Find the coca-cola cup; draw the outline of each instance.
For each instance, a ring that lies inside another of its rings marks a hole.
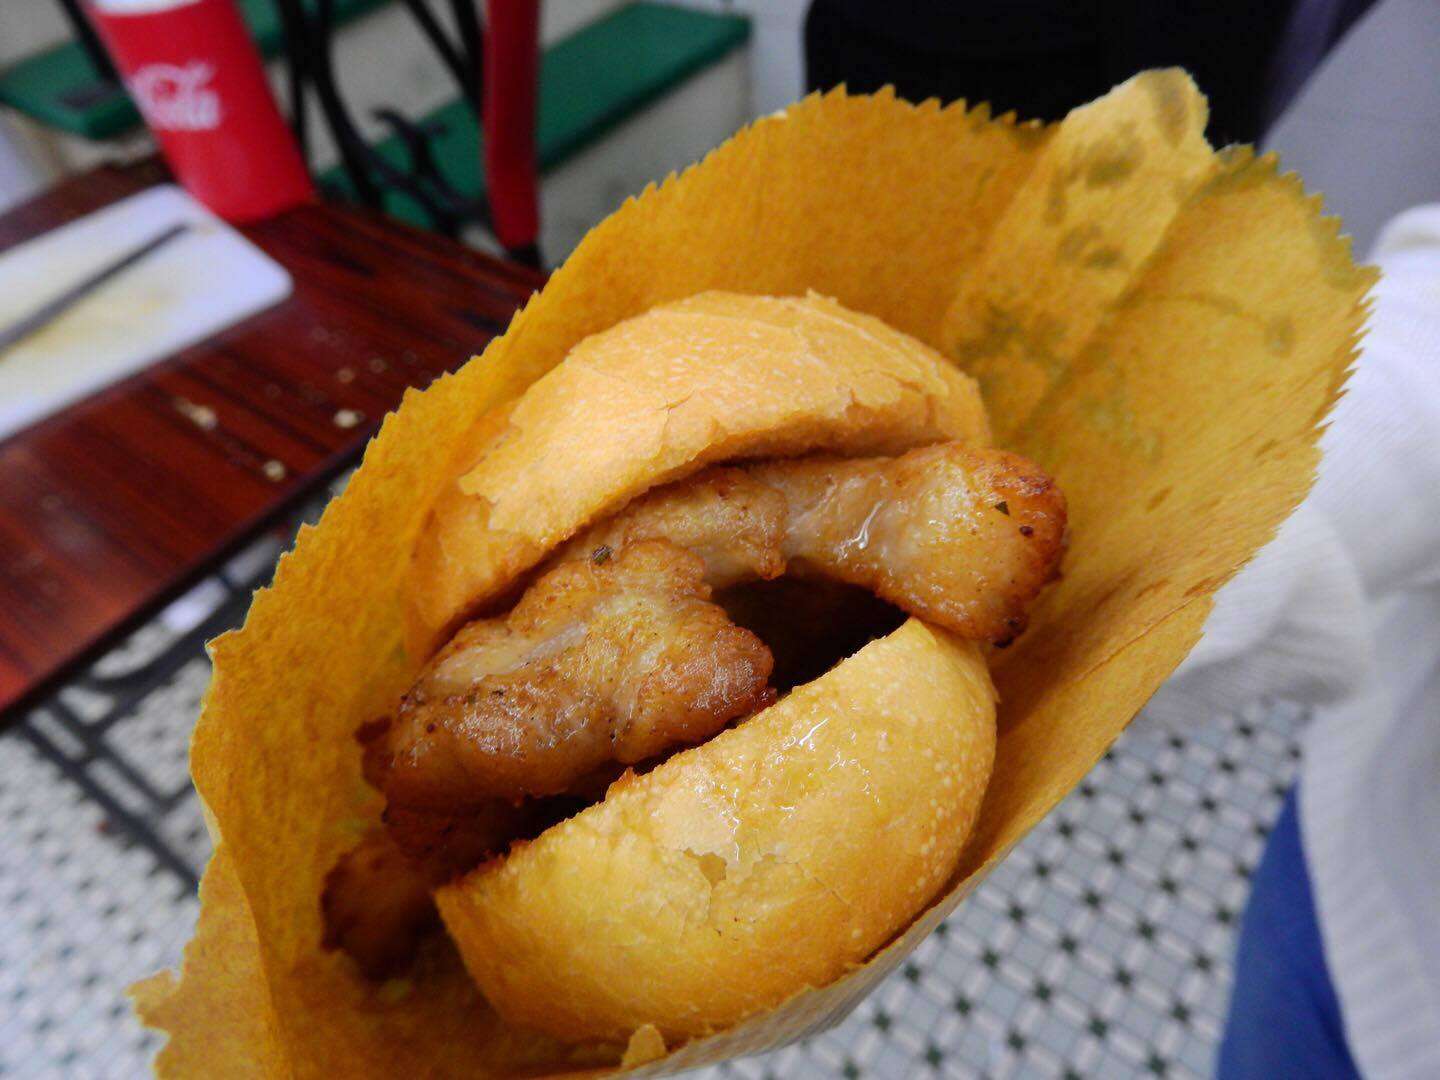
[[[260,57],[233,0],[88,0],[89,12],[129,90],[180,183],[216,214],[235,223],[265,218],[313,197],[313,187],[297,146],[270,92]]]

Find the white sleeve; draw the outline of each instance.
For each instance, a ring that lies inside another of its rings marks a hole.
[[[1314,492],[1268,546],[1218,596],[1202,641],[1146,712],[1172,725],[1195,724],[1258,697],[1285,697],[1313,705],[1299,780],[1300,828],[1330,972],[1339,998],[1350,1048],[1364,1075],[1382,1080],[1417,1080],[1440,1075],[1440,931],[1435,907],[1440,890],[1440,609],[1440,205],[1403,213],[1384,231],[1375,253],[1383,273],[1363,354],[1322,442],[1324,457]]]
[[[1397,217],[1382,233],[1372,256],[1383,268],[1362,359],[1348,383],[1322,444],[1325,456],[1311,501],[1334,526],[1360,573],[1367,594],[1372,598],[1440,582],[1440,205],[1415,208]]]
[[[1314,705],[1339,700],[1354,690],[1368,673],[1371,656],[1364,598],[1357,571],[1333,525],[1308,501],[1284,524],[1277,535],[1218,595],[1201,640],[1146,710],[1147,719],[1177,728],[1200,723],[1219,712],[1231,712],[1259,698],[1282,698]]]
[[[1440,853],[1440,586],[1440,241],[1440,205],[1400,214],[1383,232],[1375,253],[1383,274],[1361,362],[1325,441],[1327,461],[1311,501],[1334,526],[1364,585],[1374,671],[1349,698],[1318,708],[1305,738],[1299,785],[1300,827],[1329,968],[1340,1001],[1348,1042],[1362,1073],[1373,1080],[1419,1080],[1440,1075]]]

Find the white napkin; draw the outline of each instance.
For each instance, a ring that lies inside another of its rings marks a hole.
[[[210,337],[289,296],[293,284],[287,271],[177,186],[158,185],[0,253],[0,327],[17,321],[83,278],[180,221],[191,221],[195,227],[96,289],[46,327],[0,354],[0,439],[193,344]]]
[[[1315,706],[1300,775],[1300,824],[1328,962],[1354,1058],[1365,1075],[1382,1080],[1440,1076],[1440,204],[1408,210],[1386,226],[1371,256],[1383,273],[1361,359],[1323,439],[1324,458],[1314,492],[1269,545],[1220,593],[1204,638],[1152,705],[1149,715],[1169,724],[1192,723],[1256,697],[1286,697]]]

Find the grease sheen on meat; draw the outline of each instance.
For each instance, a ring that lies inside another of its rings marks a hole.
[[[490,801],[561,794],[611,761],[634,764],[678,744],[699,742],[729,722],[769,703],[770,652],[756,636],[732,623],[721,608],[709,601],[702,559],[666,541],[641,541],[615,553],[562,563],[538,578],[509,616],[470,623],[433,659],[402,702],[387,738],[391,757],[382,782],[391,814],[449,812]]]
[[[812,458],[778,461],[741,468],[714,468],[641,497],[613,518],[583,533],[560,551],[560,559],[584,558],[601,546],[614,549],[637,539],[664,538],[697,553],[705,560],[707,581],[716,588],[790,572],[829,578],[868,589],[899,608],[969,638],[1005,643],[1023,629],[1027,607],[1057,570],[1066,524],[1065,501],[1053,481],[1029,460],[1011,453],[950,443],[915,450],[895,458]]]
[[[597,797],[622,768],[702,740],[773,701],[771,651],[753,632],[736,625],[711,596],[711,590],[760,581],[771,591],[748,598],[732,589],[738,607],[788,596],[806,578],[823,578],[829,596],[751,621],[770,627],[777,640],[831,632],[827,612],[863,612],[843,592],[858,585],[898,608],[966,637],[1005,644],[1023,629],[1028,606],[1057,571],[1065,537],[1066,503],[1054,483],[1033,462],[1006,452],[952,443],[923,448],[892,458],[809,458],[712,468],[644,495],[561,546],[508,615],[470,622],[428,663],[392,718],[363,728],[367,779],[386,793],[385,830],[343,858],[331,874],[324,898],[328,943],[347,949],[368,972],[392,970],[431,919],[428,890]],[[786,646],[803,671],[805,649]]]
[[[759,481],[741,468],[713,467],[690,478],[656,489],[631,502],[622,512],[582,532],[557,552],[556,561],[592,558],[597,550],[617,551],[643,540],[664,539],[699,556],[704,564],[705,580],[714,590],[751,579],[774,579],[785,572],[784,546],[788,507],[782,492]]]
[[[964,637],[1006,644],[1023,630],[1029,605],[1057,572],[1067,526],[1065,501],[1054,481],[1028,459],[1003,451],[946,444],[913,451],[892,459],[811,459],[756,466],[752,477],[782,492],[789,506],[784,551],[793,572],[823,576],[866,588],[898,607]]]

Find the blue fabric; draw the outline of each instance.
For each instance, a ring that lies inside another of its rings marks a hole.
[[[1218,1080],[1271,1080],[1278,1077],[1348,1080],[1359,1076],[1345,1040],[1339,1004],[1327,969],[1308,872],[1305,865],[1298,822],[1296,791],[1292,786],[1254,876],[1252,891],[1240,928],[1229,1013],[1216,1067]]]

